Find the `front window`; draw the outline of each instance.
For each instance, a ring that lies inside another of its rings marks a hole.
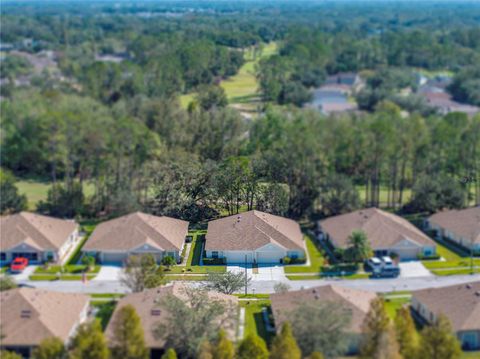
[[[0,252],[0,260],[2,261],[6,261],[6,253],[4,252]]]
[[[218,251],[212,251],[212,258],[218,258],[219,254]]]

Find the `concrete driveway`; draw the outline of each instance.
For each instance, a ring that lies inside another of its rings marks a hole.
[[[122,266],[108,265],[103,265],[100,270],[98,274],[96,276],[92,281],[118,281],[122,270]]]
[[[34,272],[38,267],[38,265],[29,265],[20,273],[16,274],[12,274],[11,276],[15,281],[16,282],[28,280],[28,279]]]
[[[400,262],[399,265],[401,271],[400,274],[400,278],[405,278],[426,277],[431,277],[434,275],[427,269],[426,269],[420,261],[410,261],[408,262]]]
[[[286,280],[286,278],[284,272],[284,267],[280,265],[259,265],[258,270],[258,274],[255,274],[253,280],[260,280],[258,281],[267,280],[281,281]]]

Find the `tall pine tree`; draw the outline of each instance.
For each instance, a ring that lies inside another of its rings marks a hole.
[[[212,351],[213,353],[213,359],[232,359],[234,358],[235,350],[232,342],[228,339],[224,330],[220,330],[216,344]]]
[[[415,326],[408,307],[403,307],[398,309],[396,314],[395,321],[395,325],[397,341],[399,345],[400,354],[405,358],[413,358],[416,356],[416,352],[418,345],[418,338]]]
[[[448,319],[441,314],[436,321],[431,325],[424,328],[421,333],[419,350],[418,353],[418,358],[427,359],[459,359],[461,355],[461,348],[459,342],[453,333],[451,325]]]
[[[94,321],[80,325],[75,336],[72,340],[71,350],[69,355],[69,359],[108,359],[110,355],[106,340],[103,333],[99,320],[94,320]]]
[[[241,342],[238,348],[237,353],[237,359],[268,359],[269,353],[266,345],[263,339],[258,336],[249,334],[246,338],[244,338]]]
[[[291,325],[287,322],[284,323],[280,334],[275,337],[272,344],[270,355],[270,359],[301,359],[301,351],[297,344],[292,332]]]
[[[131,305],[126,305],[118,310],[112,323],[114,336],[111,344],[112,354],[115,358],[130,359],[147,359],[149,356],[149,351],[145,345],[144,334],[140,318],[136,312],[135,308]]]

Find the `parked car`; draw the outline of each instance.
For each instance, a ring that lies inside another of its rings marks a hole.
[[[382,265],[383,263],[383,268],[392,268],[396,266],[391,257],[387,256],[383,256],[381,259]]]
[[[28,259],[26,258],[20,257],[16,257],[11,264],[10,268],[10,272],[13,273],[21,273],[28,265]]]
[[[400,268],[396,266],[392,266],[394,267],[384,267],[377,271],[373,271],[372,276],[374,278],[395,278],[399,276],[400,274]]]
[[[366,263],[366,270],[373,271],[381,269],[382,265],[382,261],[378,258],[377,257],[373,257],[369,259],[368,259]]]

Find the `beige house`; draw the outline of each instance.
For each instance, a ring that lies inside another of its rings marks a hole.
[[[110,321],[105,331],[106,338],[111,342],[114,335],[116,322],[120,308],[129,305],[133,306],[140,318],[143,329],[146,346],[151,350],[151,357],[159,357],[163,351],[165,342],[161,335],[156,334],[156,328],[162,323],[166,321],[175,320],[175,318],[171,318],[167,310],[162,308],[162,301],[172,295],[181,299],[186,297],[188,288],[178,283],[174,283],[173,285],[165,286],[146,290],[142,292],[129,294],[120,299],[113,313]],[[237,297],[215,292],[207,292],[207,294],[212,301],[220,301],[227,304],[227,312],[225,317],[219,325],[219,329],[223,328],[231,340],[235,339],[238,315],[238,299]]]
[[[87,319],[89,304],[89,296],[81,294],[62,293],[28,288],[19,288],[0,292],[0,324],[2,337],[0,346],[1,350],[15,351],[25,357],[30,357],[31,351],[45,339],[52,337],[60,338],[66,345],[75,333],[77,326]]]
[[[318,226],[321,233],[322,238],[330,242],[333,247],[345,249],[349,247],[349,238],[353,231],[360,230],[365,233],[376,256],[385,256],[394,253],[398,255],[400,259],[405,260],[416,259],[420,256],[428,256],[436,254],[436,243],[415,226],[403,218],[391,213],[375,208],[368,208],[341,215],[335,216],[318,222]]]
[[[185,221],[163,216],[161,217],[139,212],[130,214],[99,224],[95,229],[82,249],[82,252],[97,256],[100,262],[110,264],[122,264],[131,255],[148,254],[152,254],[158,262],[165,256],[172,256],[178,263],[184,245],[189,223]]]
[[[467,249],[477,251],[480,253],[480,206],[459,210],[451,210],[439,212],[429,217],[426,222],[427,228],[435,231],[438,238],[446,238],[459,244]]]
[[[78,233],[78,224],[71,220],[64,220],[45,216],[27,212],[22,212],[17,214],[5,216],[0,219],[0,262],[3,264],[11,262],[15,257],[23,257],[28,258],[31,263],[40,263],[49,260],[62,264],[66,262],[71,254],[79,244],[80,240]]]
[[[433,288],[421,290],[414,292],[412,298],[411,306],[415,314],[428,323],[433,323],[437,319],[439,314],[443,314],[450,320],[453,329],[465,350],[480,350],[480,281],[471,283],[439,288]]]
[[[296,258],[305,258],[305,242],[299,225],[293,220],[254,210],[208,222],[205,249],[207,258],[224,258],[227,263],[266,263],[270,264],[279,263],[285,257]]]
[[[271,306],[277,332],[281,330],[282,326],[285,321],[293,322],[295,319],[292,315],[292,311],[304,305],[318,305],[329,302],[343,307],[351,313],[351,321],[348,328],[349,340],[349,346],[348,353],[353,354],[358,352],[360,343],[362,336],[362,326],[365,318],[370,308],[371,301],[377,297],[375,293],[366,291],[346,288],[334,285],[326,285],[307,289],[282,293],[271,294]]]

